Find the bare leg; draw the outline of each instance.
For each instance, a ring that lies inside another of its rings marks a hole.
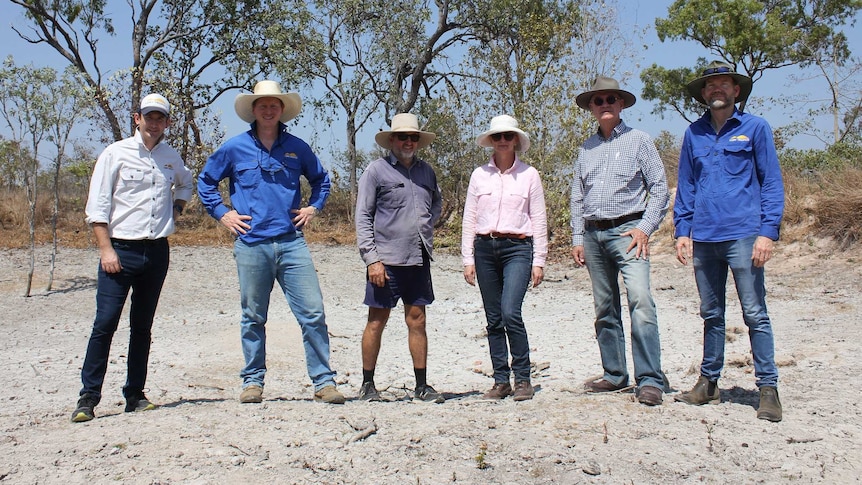
[[[377,308],[369,307],[367,324],[362,337],[362,357],[363,369],[367,370],[371,370],[375,369],[381,345],[383,331],[390,315],[391,309],[387,308]],[[424,317],[423,319],[423,331],[424,329]]]

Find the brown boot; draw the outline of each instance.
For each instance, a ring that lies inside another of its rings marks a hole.
[[[705,376],[700,376],[694,387],[689,391],[676,396],[674,400],[694,405],[713,404],[720,404],[720,393],[716,382],[710,382]]]
[[[762,386],[760,389],[760,403],[757,412],[757,418],[774,422],[778,422],[782,420],[782,409],[778,393],[777,388],[772,386]]]

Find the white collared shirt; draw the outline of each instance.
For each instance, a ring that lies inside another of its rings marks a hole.
[[[173,207],[174,200],[189,201],[192,195],[193,181],[192,174],[185,166],[178,152],[162,140],[151,151],[146,148],[137,129],[135,135],[109,145],[100,155],[95,165],[90,185],[86,211],[87,224],[107,223],[110,237],[127,240],[155,239],[166,237],[174,232]]]

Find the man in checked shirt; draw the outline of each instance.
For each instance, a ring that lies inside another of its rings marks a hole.
[[[598,122],[598,131],[587,139],[579,151],[571,195],[571,224],[573,232],[573,259],[578,266],[586,266],[591,277],[596,317],[595,328],[604,370],[603,378],[585,384],[586,391],[595,393],[619,391],[629,386],[624,329],[622,322],[620,292],[618,277],[621,272],[625,284],[631,321],[632,350],[638,401],[649,406],[661,405],[664,386],[664,375],[661,369],[660,342],[655,304],[650,289],[649,236],[658,228],[668,209],[669,195],[664,167],[653,142],[647,134],[626,125],[620,116],[622,110],[635,104],[637,98],[629,92],[620,89],[617,80],[599,75],[590,90],[577,96],[576,103],[580,107],[591,112]]]

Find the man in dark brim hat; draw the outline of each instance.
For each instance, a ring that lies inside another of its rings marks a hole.
[[[627,126],[621,119],[622,110],[635,104],[636,97],[621,88],[614,78],[599,75],[589,90],[577,96],[576,101],[579,107],[590,111],[598,123],[598,131],[587,139],[579,150],[571,196],[572,255],[576,264],[587,267],[592,283],[596,317],[595,328],[604,372],[602,378],[585,384],[586,391],[594,393],[619,391],[630,384],[626,361],[626,349],[618,278],[622,273],[630,312],[632,348],[638,402],[652,406],[662,404],[665,378],[661,368],[661,346],[655,305],[650,289],[649,239],[666,214],[669,199],[667,181],[662,161],[651,138],[644,132]]]
[[[783,418],[777,388],[778,370],[775,364],[773,334],[765,300],[764,265],[772,256],[774,241],[778,239],[784,201],[783,181],[770,126],[761,118],[738,110],[734,104],[749,97],[752,86],[751,78],[735,72],[730,64],[714,60],[687,88],[691,96],[709,107],[703,116],[690,125],[685,135],[680,154],[674,216],[677,258],[683,265],[692,259],[701,303],[700,310],[704,323],[703,356],[699,379],[691,390],[675,397],[677,401],[698,405],[721,402],[717,384],[724,362],[726,287],[728,269],[732,272],[744,319],[749,331],[756,381],[761,393],[757,418],[775,422]]]

